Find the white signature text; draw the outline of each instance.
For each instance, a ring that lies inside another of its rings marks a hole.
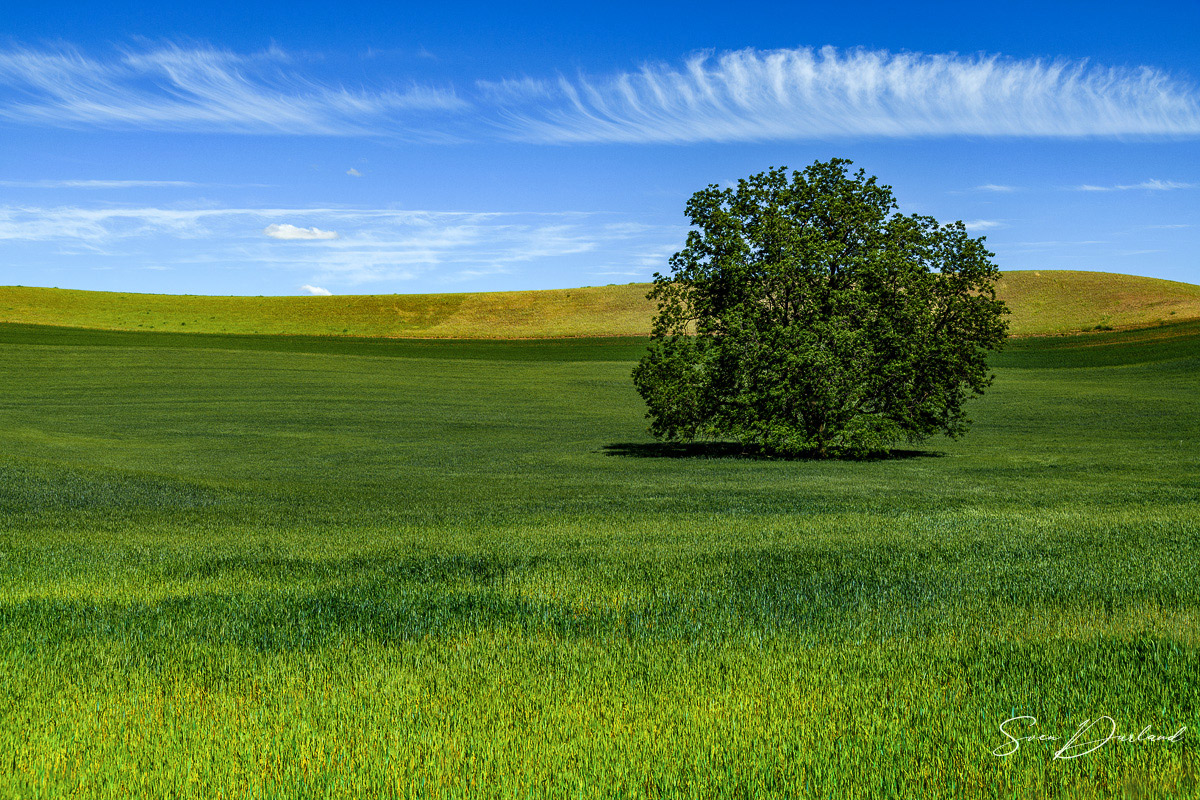
[[[1117,734],[1117,724],[1112,717],[1106,716],[1084,720],[1069,738],[1032,730],[1038,727],[1037,719],[1032,716],[1020,716],[1010,718],[1000,725],[1000,732],[1006,739],[1005,743],[993,750],[992,755],[999,757],[1008,757],[1018,752],[1023,744],[1031,742],[1066,742],[1054,752],[1053,759],[1074,759],[1096,751],[1110,743],[1133,744],[1143,744],[1157,742],[1177,743],[1182,741],[1187,726],[1181,726],[1173,735],[1154,734],[1149,724],[1136,733]]]

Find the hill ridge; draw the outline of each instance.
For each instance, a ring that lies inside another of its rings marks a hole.
[[[530,339],[648,335],[656,305],[645,297],[651,283],[565,289],[472,293],[305,296],[225,296],[124,293],[9,286],[0,287],[0,322],[112,330],[437,339]],[[1112,273],[1054,270],[1007,271],[997,285],[997,294],[1010,305],[1012,334],[1020,336],[1073,333],[1082,331],[1138,328],[1200,319],[1200,285]]]

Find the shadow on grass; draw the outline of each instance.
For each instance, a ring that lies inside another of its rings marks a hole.
[[[603,562],[589,556],[550,559],[490,554],[456,555],[380,555],[337,560],[278,558],[217,559],[180,564],[166,573],[174,581],[200,578],[227,579],[235,588],[129,602],[100,601],[73,597],[41,597],[0,604],[0,655],[7,640],[23,642],[23,647],[56,650],[73,641],[105,641],[134,649],[133,658],[156,658],[179,647],[232,645],[261,653],[316,649],[350,640],[392,644],[475,635],[484,630],[567,640],[593,639],[717,642],[755,631],[765,634],[785,632],[829,642],[851,638],[865,619],[881,613],[895,632],[904,631],[920,608],[930,602],[927,576],[879,572],[884,550],[870,553],[786,555],[758,553],[691,559],[647,573],[638,561]],[[614,570],[640,583],[639,599],[618,606],[586,591],[579,597],[527,591],[554,574],[584,589],[595,580],[611,581]],[[711,571],[718,562],[724,575],[719,580],[696,583],[691,573]]]
[[[1136,586],[1114,582],[1104,575],[1055,590],[1042,581],[1020,579],[1028,570],[988,552],[965,554],[953,547],[915,550],[884,542],[834,548],[768,549],[690,557],[650,568],[638,558],[607,560],[592,555],[546,558],[496,554],[384,554],[346,559],[244,558],[180,563],[171,578],[224,578],[230,588],[120,603],[79,597],[38,597],[0,604],[0,655],[13,644],[41,659],[73,642],[96,641],[130,649],[130,659],[162,665],[172,653],[191,650],[194,644],[231,645],[259,652],[283,652],[362,642],[396,644],[496,632],[565,640],[719,642],[748,636],[784,634],[823,644],[907,636],[923,637],[956,630],[978,613],[963,609],[964,598],[975,608],[1141,608],[1150,599],[1166,608],[1195,608],[1198,589],[1168,586],[1172,577],[1164,575]],[[607,592],[587,590],[598,585],[627,585],[634,599],[619,604],[606,600]],[[546,592],[547,577],[581,592]],[[1059,566],[1074,573],[1075,566],[1069,557]]]
[[[860,461],[876,461],[921,458],[938,458],[946,456],[945,452],[907,449],[894,449],[868,455],[852,457],[820,458],[814,450],[792,455],[782,455],[757,445],[726,442],[651,442],[647,443],[615,443],[604,445],[601,450],[605,455],[638,458],[686,458],[817,461],[823,460]]]

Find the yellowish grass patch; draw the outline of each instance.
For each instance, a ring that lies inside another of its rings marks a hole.
[[[554,290],[447,294],[248,297],[185,296],[98,292],[22,287],[0,287],[0,322],[8,322],[112,330],[375,337],[498,339],[648,335],[656,308],[646,297],[650,283]],[[1011,310],[1011,332],[1018,336],[1148,327],[1200,318],[1200,285],[1110,273],[1043,270],[1006,272],[996,288]]]

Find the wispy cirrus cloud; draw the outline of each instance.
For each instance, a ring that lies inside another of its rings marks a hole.
[[[256,134],[365,135],[387,130],[398,136],[406,131],[406,118],[409,114],[460,110],[468,104],[448,89],[413,83],[403,86],[389,84],[355,92],[332,82],[322,83],[278,48],[247,55],[214,48],[187,48],[171,45],[139,52],[125,49],[116,58],[98,59],[69,48],[52,51],[21,49],[0,52],[0,119],[23,123],[68,126],[96,125],[104,127]]]
[[[67,255],[95,263],[98,257],[110,257],[127,266],[164,265],[180,270],[217,266],[235,269],[267,269],[301,273],[308,286],[347,286],[425,278],[443,282],[536,269],[578,268],[582,273],[607,268],[615,260],[647,277],[653,270],[641,266],[648,255],[678,249],[685,233],[682,226],[651,226],[619,215],[576,212],[496,212],[403,210],[368,208],[266,208],[48,207],[0,206],[0,242],[29,254],[54,252],[57,259]],[[283,247],[263,236],[267,230],[286,233],[285,238],[304,238],[303,247]]]
[[[1107,68],[1076,60],[1015,59],[997,55],[899,53],[865,49],[805,48],[698,53],[674,63],[648,63],[636,69],[599,74],[508,77],[481,76],[463,91],[386,72],[387,64],[368,71],[353,90],[309,62],[274,48],[253,54],[171,44],[99,57],[69,48],[0,50],[0,119],[22,124],[255,134],[386,136],[419,141],[508,140],[541,143],[664,143],[785,141],[855,137],[1194,137],[1200,134],[1200,94],[1192,83],[1152,67]],[[1011,188],[987,184],[982,191],[1005,191]]]
[[[1009,243],[1009,248],[1024,251],[1042,251],[1064,249],[1074,249],[1085,248],[1100,245],[1110,245],[1110,241],[1102,240],[1051,240],[1049,241],[1021,241]]]
[[[134,188],[190,188],[206,185],[190,181],[164,180],[116,180],[88,179],[86,180],[0,180],[0,186],[19,188],[39,188],[54,189],[58,188],[79,189],[111,189]]]
[[[506,129],[512,138],[553,143],[586,142],[667,143],[790,140],[810,138],[954,136],[963,135],[1040,137],[1193,136],[1200,134],[1200,97],[1194,87],[1152,68],[1126,69],[1094,67],[1083,61],[1025,59],[949,54],[894,53],[865,49],[841,51],[826,47],[821,49],[745,50],[693,56],[680,65],[649,64],[636,71],[597,76],[560,77],[554,86],[557,102],[547,102],[545,81],[529,86],[535,108],[507,107]],[[510,95],[522,89],[517,82],[501,87]]]
[[[1200,188],[1200,183],[1190,183],[1166,180],[1153,179],[1134,184],[1122,184],[1105,186],[1099,185],[1085,184],[1073,187],[1076,191],[1095,192],[1124,191],[1135,190],[1158,191],[1165,191]]]

